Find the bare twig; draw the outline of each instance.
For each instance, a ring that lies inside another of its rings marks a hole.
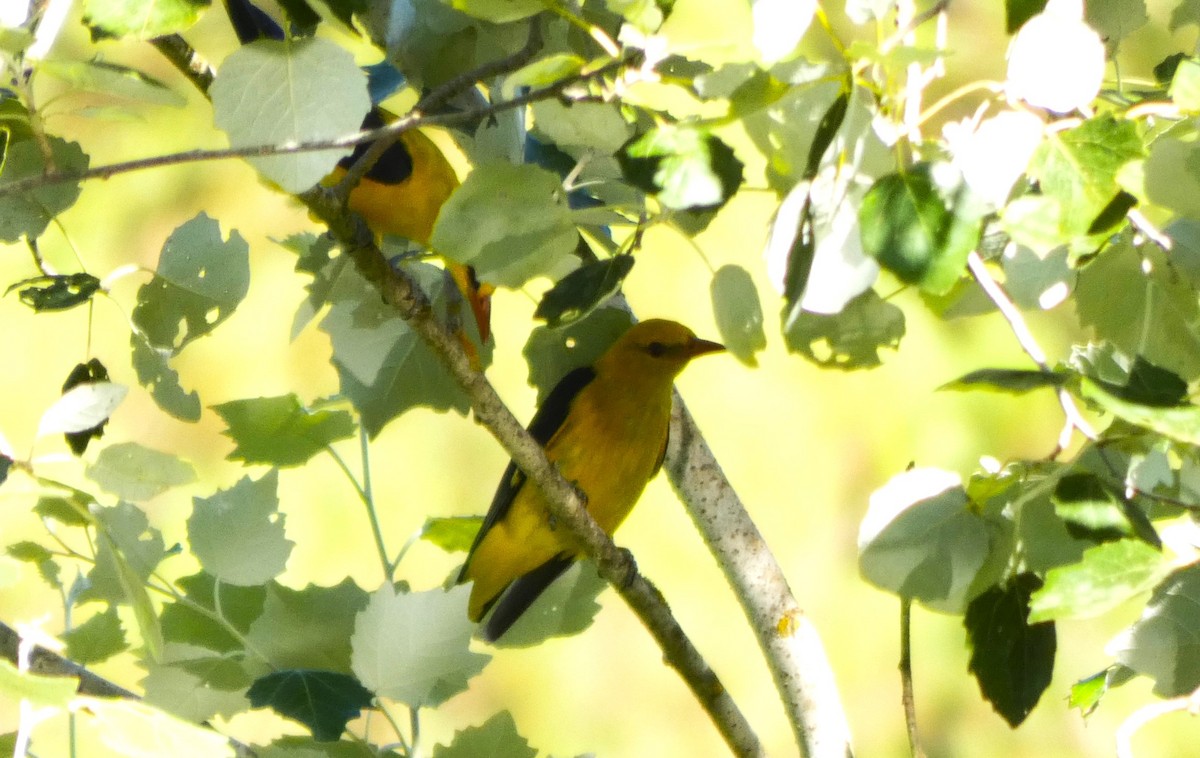
[[[1186,711],[1194,716],[1200,714],[1200,687],[1190,694],[1148,704],[1133,712],[1118,728],[1115,733],[1116,751],[1119,758],[1135,758],[1132,743],[1133,736],[1140,728],[1155,719],[1173,712]]]
[[[1029,329],[1020,311],[988,270],[982,258],[976,250],[968,255],[968,266],[973,276],[1004,317],[1021,347],[1040,369],[1047,372],[1051,370],[1044,352]],[[1057,391],[1057,396],[1066,418],[1065,424],[1059,436],[1056,449],[1050,457],[1054,458],[1069,445],[1073,433],[1076,429],[1089,440],[1096,440],[1097,434],[1079,410],[1067,389],[1061,386]]]
[[[919,742],[916,715],[911,656],[911,597],[901,595],[900,616],[900,657],[898,667],[901,675],[902,693],[902,701],[911,755],[915,758],[923,758],[924,754]]]
[[[852,755],[849,729],[833,673],[817,631],[795,599],[780,566],[698,430],[681,397],[676,393],[667,457],[664,468],[738,598],[763,651],[802,754],[816,758],[845,758]]]

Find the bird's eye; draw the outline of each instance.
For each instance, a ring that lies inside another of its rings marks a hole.
[[[666,353],[667,348],[662,342],[654,341],[647,345],[647,352],[653,357],[660,357]]]

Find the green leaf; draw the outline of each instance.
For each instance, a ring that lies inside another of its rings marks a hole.
[[[154,401],[162,410],[183,421],[195,422],[199,420],[201,413],[201,405],[198,393],[185,391],[180,384],[178,372],[171,368],[169,362],[173,352],[168,348],[157,348],[147,343],[145,339],[135,331],[131,333],[132,363],[137,375],[138,382],[149,390]]]
[[[613,342],[632,325],[632,317],[628,312],[618,308],[605,307],[597,309],[581,320],[561,329],[538,327],[531,332],[522,353],[529,367],[529,384],[538,390],[538,404],[542,402],[559,380],[576,367],[590,365],[604,353]]]
[[[859,219],[864,252],[905,282],[919,285],[923,291],[936,295],[947,293],[964,273],[967,257],[980,241],[983,206],[963,183],[942,187],[936,179],[937,166],[921,162],[902,174],[891,174],[876,181],[867,193],[859,210]]]
[[[173,487],[196,481],[196,474],[191,465],[175,456],[147,448],[136,442],[126,442],[108,446],[101,451],[95,463],[87,467],[85,474],[103,489],[125,500],[136,501],[147,500]]]
[[[1197,330],[1200,318],[1195,291],[1176,271],[1163,253],[1152,245],[1136,248],[1125,239],[1120,239],[1109,246],[1081,270],[1075,294],[1076,306],[1081,324],[1093,328],[1097,340],[1108,340],[1127,355],[1136,355],[1189,381],[1200,377],[1200,334]]]
[[[527,87],[536,89],[551,85],[561,80],[578,74],[587,62],[578,55],[567,53],[553,53],[541,57],[519,69],[506,77],[501,90],[505,98],[515,97],[521,88]],[[535,117],[535,121],[541,120]]]
[[[246,710],[247,702],[244,695],[244,689],[226,690],[206,686],[199,676],[188,671],[182,666],[209,652],[205,649],[169,642],[164,648],[164,659],[179,663],[157,663],[152,661],[145,663],[147,675],[140,684],[145,694],[145,702],[181,718],[198,723],[219,716],[227,719]]]
[[[33,510],[42,519],[52,519],[66,526],[76,527],[93,525],[95,520],[90,511],[90,506],[96,499],[88,493],[70,488],[67,494],[40,497]]]
[[[1068,701],[1070,707],[1079,709],[1082,716],[1087,717],[1099,706],[1100,701],[1109,689],[1120,685],[1131,679],[1136,673],[1122,665],[1113,665],[1102,671],[1079,681],[1072,685]]]
[[[766,338],[763,326],[763,314],[757,290],[748,271],[740,266],[727,264],[717,270],[710,285],[710,290],[716,324],[722,340],[729,352],[745,365],[757,366],[755,353],[766,348]]]
[[[440,411],[453,410],[465,414],[469,406],[465,397],[442,363],[419,336],[407,325],[396,309],[383,302],[376,289],[366,281],[351,266],[342,272],[330,294],[332,305],[320,328],[329,334],[333,350],[333,363],[338,372],[342,394],[349,398],[359,414],[362,425],[374,438],[389,421],[412,408],[424,405]],[[446,318],[450,287],[442,269],[423,263],[408,263],[403,266],[430,297],[440,318]],[[479,356],[484,366],[490,358],[490,349],[484,349]]]
[[[1112,541],[1127,537],[1136,537],[1156,548],[1161,548],[1161,541],[1145,513],[1100,478],[1090,472],[1075,472],[1064,476],[1057,482],[1052,498],[1056,513],[1064,522],[1071,536],[1096,542]]]
[[[422,528],[420,535],[422,539],[438,547],[447,552],[468,552],[482,523],[482,517],[468,516],[470,517],[454,517],[428,518]]]
[[[573,323],[585,317],[617,291],[635,263],[632,255],[618,255],[608,259],[587,263],[564,277],[542,296],[534,315],[546,321],[549,328],[555,329]]]
[[[466,688],[468,679],[480,672],[491,656],[470,652],[469,643],[475,627],[467,618],[465,611],[469,588],[461,584],[446,592],[439,590],[399,594],[389,585],[385,585],[371,595],[370,603],[357,617],[351,642],[353,650],[352,667],[360,681],[379,696],[399,701],[413,707],[434,707]]]
[[[58,708],[65,708],[75,696],[80,680],[75,677],[53,677],[41,676],[18,670],[9,660],[0,660],[0,693],[4,693],[11,702],[26,700],[35,706]]]
[[[595,599],[608,585],[597,573],[593,563],[578,560],[543,593],[534,602],[502,637],[493,643],[500,648],[537,646],[553,637],[563,637],[578,634],[590,627],[601,607]]]
[[[1163,698],[1187,695],[1200,686],[1200,640],[1194,631],[1200,627],[1200,565],[1192,564],[1174,572],[1154,591],[1139,620],[1119,635],[1108,645],[1119,663],[1155,680],[1154,693]]]
[[[10,545],[5,550],[6,554],[15,559],[36,565],[41,576],[51,588],[61,590],[63,586],[60,577],[60,566],[54,561],[52,553],[40,544],[29,541],[21,541]]]
[[[431,238],[431,247],[455,262],[473,266],[480,280],[508,287],[520,287],[534,277],[552,275],[570,262],[578,237],[559,177],[552,172],[536,166],[490,163],[475,168],[441,208]]]
[[[362,758],[362,742],[352,741],[349,737],[339,742],[319,742],[310,736],[289,735],[275,739],[268,746],[254,745],[257,758]],[[380,750],[378,758],[401,758],[402,754],[392,750]]]
[[[520,20],[536,14],[545,9],[545,5],[537,0],[449,0],[449,6],[470,16],[491,22],[500,24]]]
[[[144,592],[144,584],[152,572],[166,555],[162,535],[158,530],[151,527],[145,513],[129,503],[121,503],[116,506],[94,508],[92,512],[102,537],[97,548],[96,562],[88,576],[90,587],[84,595],[86,599],[106,600],[110,602],[135,602]],[[134,585],[139,591],[134,598],[128,585]]]
[[[265,667],[256,659],[245,659],[222,656],[206,652],[194,658],[175,657],[171,659],[172,664],[196,676],[201,686],[212,689],[243,692],[252,682],[254,677],[247,671],[247,664]]]
[[[40,236],[53,218],[73,205],[81,192],[78,182],[62,182],[29,189],[24,192],[0,196],[0,242],[16,242],[25,237],[32,240]],[[28,138],[9,142],[2,155],[3,161],[0,167],[0,187],[24,179],[43,175],[48,167],[36,140]],[[78,144],[55,137],[48,137],[54,168],[60,173],[73,174],[85,171],[89,165],[89,159]]]
[[[318,38],[295,40],[261,40],[239,47],[223,61],[211,90],[215,124],[227,133],[232,147],[281,144],[333,139],[357,132],[371,105],[365,77],[348,51],[330,40]],[[351,153],[351,147],[334,150],[304,152],[249,159],[265,178],[292,194],[308,190],[334,169],[339,159]]]
[[[73,662],[84,666],[100,662],[127,649],[128,645],[115,607],[110,606],[106,611],[95,615],[82,624],[64,633],[61,637],[67,646],[66,655]]]
[[[234,749],[225,736],[211,729],[184,721],[148,704],[134,700],[85,698],[83,710],[89,717],[99,734],[100,740],[118,755],[143,757],[168,755],[180,758],[232,758],[235,754]]]
[[[302,406],[297,397],[293,395],[237,400],[211,407],[228,424],[224,434],[234,440],[236,447],[227,457],[231,460],[241,460],[247,464],[265,464],[280,467],[301,465],[336,441],[353,436],[356,427],[349,412],[322,410],[312,411]]]
[[[957,474],[933,469],[913,469],[896,476],[872,494],[868,511],[861,524],[858,541],[860,572],[867,581],[887,591],[917,600],[931,608],[955,614],[966,607],[974,580],[988,556],[992,535],[986,522],[969,508],[966,493]]]
[[[186,98],[170,89],[165,83],[137,69],[97,58],[89,61],[71,60],[44,60],[39,62],[39,73],[49,74],[69,84],[73,90],[113,95],[156,105],[183,107],[187,102]]]
[[[1006,24],[1006,33],[1012,36],[1026,21],[1042,12],[1046,4],[1046,0],[1005,0]]]
[[[616,156],[626,180],[635,186],[656,196],[665,208],[675,210],[703,210],[720,208],[736,192],[743,180],[743,165],[724,142],[704,128],[684,125],[659,126],[632,138],[621,147]]]
[[[823,367],[850,370],[875,367],[883,363],[878,353],[881,348],[897,349],[905,331],[905,319],[902,309],[882,299],[874,290],[868,290],[849,301],[839,314],[825,315],[802,312],[795,322],[784,334],[786,344],[791,352],[799,352],[809,360]]]
[[[109,37],[117,38],[130,37],[143,40],[182,32],[191,27],[203,10],[209,6],[211,0],[157,0],[151,3],[140,0],[84,0],[84,23],[90,28],[93,40]]]
[[[125,601],[132,609],[148,658],[155,661],[161,658],[164,643],[160,624],[146,586],[149,570],[140,570],[121,552],[114,547],[114,541],[106,531],[98,536],[99,547],[96,569],[101,569],[100,555],[107,553],[109,564],[115,566],[115,571]],[[154,535],[161,547],[161,538],[155,531]],[[94,587],[96,570],[93,570],[91,577]],[[140,547],[146,541],[139,540]]]
[[[37,312],[49,312],[65,310],[90,301],[92,297],[100,288],[100,280],[89,274],[83,273],[65,275],[42,276],[19,281],[8,287],[5,294],[21,287],[18,296],[21,302]]]
[[[171,349],[177,352],[193,340],[207,334],[231,315],[249,290],[249,246],[236,231],[231,232],[228,241],[222,240],[219,223],[202,212],[176,229],[163,246],[154,278],[138,290],[138,302],[132,314],[134,325],[154,347]]]
[[[171,643],[186,643],[220,653],[242,650],[242,640],[232,634],[226,626],[215,619],[217,583],[210,574],[201,572],[175,581],[184,592],[185,600],[169,603],[164,607],[161,618],[164,639]],[[244,636],[252,624],[262,613],[268,590],[263,586],[241,587],[224,583],[220,588],[220,618]]]
[[[298,721],[308,727],[317,741],[336,741],[345,729],[348,722],[360,715],[362,709],[370,706],[373,695],[355,679],[345,674],[323,671],[294,669],[274,672],[256,680],[246,694],[253,708],[268,707],[283,716]]]
[[[1029,596],[1041,586],[1041,580],[1035,574],[1025,573],[1015,577],[1004,587],[993,587],[971,601],[963,621],[970,640],[971,651],[970,670],[977,680],[984,697],[1014,729],[1024,721],[1050,683],[1056,654],[1056,631],[1052,622],[1034,623],[1029,619]]]
[[[1179,62],[1171,81],[1169,93],[1170,97],[1181,110],[1188,113],[1200,112],[1200,60],[1193,58],[1185,58]]]
[[[316,669],[351,674],[351,634],[355,627],[356,616],[367,606],[368,595],[348,578],[333,587],[310,585],[300,591],[274,584],[269,586],[262,613],[251,625],[246,637],[252,648],[260,653],[276,668]]]
[[[1046,387],[1060,387],[1068,380],[1068,375],[1049,371],[1005,369],[980,369],[968,373],[938,388],[940,390],[955,390],[966,391],[979,389],[997,391],[1012,394],[1020,394]]]
[[[1179,442],[1192,445],[1200,444],[1200,406],[1192,405],[1165,408],[1143,405],[1126,401],[1108,391],[1092,380],[1083,379],[1081,383],[1081,396],[1085,399],[1093,401],[1106,411],[1130,423],[1159,433]]]
[[[1145,0],[1090,0],[1086,4],[1085,22],[1097,32],[1105,41],[1110,50],[1115,50],[1119,42],[1147,23],[1148,18]]]
[[[632,128],[621,115],[620,109],[616,103],[594,103],[588,102],[568,104],[557,100],[542,100],[534,103],[532,109],[537,132],[561,147],[577,147],[599,154],[614,154],[629,138]]]
[[[507,758],[534,758],[538,753],[517,731],[514,720],[508,711],[503,711],[494,715],[483,724],[458,731],[448,746],[438,745],[433,749],[433,758],[476,758],[480,756],[503,756]]]
[[[1173,211],[1181,216],[1194,219],[1200,217],[1200,179],[1197,175],[1197,170],[1200,166],[1200,145],[1193,141],[1184,141],[1169,135],[1165,135],[1153,142],[1148,158],[1145,162],[1143,176],[1145,197],[1155,205]]]
[[[230,489],[219,491],[208,498],[193,498],[193,512],[187,521],[188,539],[194,554],[206,571],[223,582],[241,586],[262,584],[283,572],[294,543],[284,537],[284,515],[278,512],[278,473],[274,469],[255,482],[245,476]]]
[[[1030,606],[1030,623],[1069,618],[1091,618],[1104,614],[1132,597],[1157,585],[1170,572],[1170,563],[1160,551],[1140,540],[1123,539],[1098,545],[1085,551],[1079,563],[1051,569],[1046,576],[1045,585],[1033,594]]]

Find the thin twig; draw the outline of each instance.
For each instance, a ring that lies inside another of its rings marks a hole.
[[[998,282],[992,277],[979,253],[973,250],[968,257],[968,267],[973,276],[1004,317],[1022,349],[1042,371],[1051,372],[1046,356],[1027,325],[1020,311]],[[1066,417],[1065,424],[1059,435],[1056,450],[1049,456],[1053,459],[1069,445],[1074,431],[1078,430],[1088,440],[1096,440],[1097,434],[1081,413],[1070,394],[1065,387],[1058,387],[1057,397]]]
[[[902,702],[911,755],[915,758],[923,758],[924,754],[919,741],[916,714],[911,655],[911,598],[902,595],[900,609],[900,652],[899,667],[902,689]]]
[[[140,159],[100,166],[77,172],[52,172],[0,185],[0,197],[25,193],[44,186],[95,179],[106,179],[116,175],[146,169],[220,159],[260,157],[347,148],[387,138],[418,127],[430,125],[446,125],[490,116],[535,102],[559,96],[562,91],[576,84],[603,77],[628,65],[636,65],[639,56],[632,55],[589,72],[567,77],[551,85],[496,103],[475,109],[453,113],[402,117],[382,128],[360,132],[334,139],[210,150],[197,150]]]
[[[1133,736],[1140,728],[1155,719],[1173,712],[1186,711],[1194,716],[1200,714],[1200,687],[1190,694],[1148,704],[1135,711],[1123,721],[1115,732],[1116,751],[1119,758],[1135,758],[1132,743]]]

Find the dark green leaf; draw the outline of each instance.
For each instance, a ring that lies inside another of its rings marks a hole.
[[[0,484],[3,484],[7,479],[7,477],[13,463],[13,459],[5,454],[0,454]]]
[[[1036,370],[996,369],[979,369],[941,386],[938,390],[972,390],[977,389],[992,390],[1014,394],[1019,394],[1046,387],[1058,387],[1063,385],[1068,378],[1066,374]]]
[[[1104,410],[1131,424],[1155,431],[1179,442],[1192,445],[1200,444],[1200,406],[1190,405],[1163,408],[1143,405],[1129,402],[1113,394],[1097,383],[1085,378],[1080,384],[1081,396],[1096,403]]]
[[[247,464],[265,464],[280,467],[301,465],[336,441],[354,436],[355,424],[348,412],[323,410],[312,411],[302,406],[295,394],[275,397],[237,400],[211,407],[228,424],[224,434],[234,440],[236,447],[227,457],[231,460],[241,460]]]
[[[1006,34],[1013,35],[1026,21],[1042,12],[1046,4],[1046,0],[1005,0],[1006,22]]]
[[[1014,729],[1024,721],[1051,682],[1056,651],[1056,631],[1053,622],[1032,624],[1028,621],[1030,595],[1043,584],[1035,574],[1025,573],[1015,577],[1004,587],[994,587],[973,600],[968,607],[964,619],[972,651],[969,668],[978,681],[983,696]]]
[[[1086,235],[1093,235],[1112,230],[1120,223],[1124,221],[1129,211],[1136,206],[1138,201],[1135,196],[1121,189],[1092,221],[1086,231]]]
[[[1175,373],[1154,365],[1137,355],[1130,367],[1125,381],[1119,384],[1106,382],[1103,378],[1093,377],[1097,383],[1110,393],[1128,402],[1146,406],[1161,408],[1178,407],[1186,404],[1188,396],[1188,385]]]
[[[1063,520],[1071,536],[1096,542],[1112,541],[1128,537],[1136,537],[1157,548],[1161,548],[1161,541],[1145,514],[1135,505],[1124,499],[1120,493],[1091,473],[1079,472],[1065,475],[1058,482],[1051,498],[1057,515]]]
[[[825,315],[802,312],[794,325],[783,334],[789,350],[800,353],[813,362],[823,367],[849,370],[875,367],[882,363],[878,350],[885,347],[896,349],[905,333],[904,315],[900,308],[883,300],[874,290],[867,290],[850,301],[839,314]]]
[[[6,553],[10,556],[21,561],[35,564],[41,576],[52,588],[61,590],[60,569],[49,550],[37,543],[29,541],[22,541],[9,545],[6,549]]]
[[[586,263],[560,280],[544,294],[533,316],[545,320],[549,328],[558,328],[577,321],[590,313],[618,290],[625,277],[633,267],[634,259],[632,255],[619,255],[609,259]]]
[[[482,523],[482,517],[454,517],[432,518],[427,519],[421,531],[421,538],[447,552],[465,552],[469,550]]]
[[[20,287],[19,300],[37,312],[66,310],[89,301],[100,288],[100,280],[87,273],[77,273],[66,275],[41,276],[16,282],[6,290],[6,294]]]
[[[834,100],[824,114],[814,133],[803,178],[807,180],[812,180],[817,176],[822,160],[841,127],[848,109],[850,93],[844,90]]]
[[[964,183],[942,189],[935,180],[935,166],[921,162],[902,174],[891,174],[876,181],[864,198],[859,211],[863,250],[903,281],[919,285],[923,290],[935,295],[947,293],[964,272],[967,256],[980,240],[983,206],[973,196]]]
[[[709,209],[721,207],[736,191],[743,181],[743,165],[725,143],[705,129],[692,126],[661,126],[631,139],[619,150],[616,156],[627,181],[647,192],[656,195],[664,206],[672,210]]]
[[[105,611],[95,615],[82,624],[64,633],[62,637],[67,646],[66,656],[75,663],[83,665],[98,663],[128,648],[117,612],[116,607],[111,606]]]
[[[350,720],[357,718],[362,709],[370,706],[373,695],[352,676],[333,672],[297,669],[271,673],[255,681],[246,694],[253,707],[268,707],[285,717],[293,719],[306,725],[318,741],[336,741]]]

